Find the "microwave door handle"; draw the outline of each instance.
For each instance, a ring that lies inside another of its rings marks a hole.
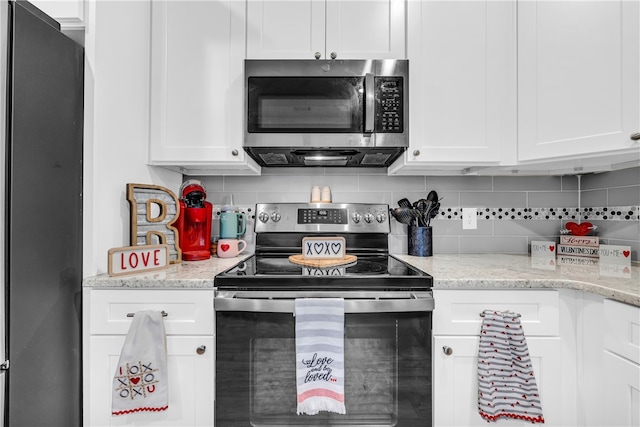
[[[398,312],[416,312],[433,311],[434,307],[434,300],[431,296],[426,298],[396,299],[345,300],[345,314],[371,313]],[[291,299],[282,299],[282,300],[270,299],[220,298],[216,297],[214,301],[214,311],[251,312],[294,313],[295,309],[295,300]]]
[[[375,100],[375,90],[374,75],[368,72],[365,76],[365,122],[364,133],[374,133]]]

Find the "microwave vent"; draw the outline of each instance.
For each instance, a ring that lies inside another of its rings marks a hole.
[[[391,155],[390,153],[368,153],[363,156],[362,162],[361,160],[361,165],[374,165],[378,166],[381,165],[385,165]]]
[[[269,166],[272,165],[288,165],[288,160],[286,155],[282,153],[261,153],[260,156],[265,165]]]

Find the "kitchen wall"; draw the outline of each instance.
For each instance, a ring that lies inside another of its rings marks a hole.
[[[86,33],[84,193],[83,277],[106,273],[108,249],[129,245],[129,208],[125,193],[126,183],[157,184],[177,192],[183,177],[178,173],[148,165],[149,121],[149,70],[151,46],[150,33],[150,3],[146,1],[108,2],[85,2]],[[332,187],[335,201],[383,202],[394,206],[399,198],[406,197],[415,201],[433,188],[443,197],[442,208],[447,214],[433,221],[435,237],[435,253],[503,252],[526,253],[530,239],[557,238],[564,219],[538,220],[505,219],[500,209],[514,209],[514,217],[559,216],[555,209],[578,207],[577,178],[570,177],[389,177],[381,170],[301,169],[266,170],[261,177],[203,177],[209,191],[209,200],[219,207],[233,193],[235,203],[249,207],[264,201],[308,201],[312,185],[328,185]],[[622,204],[636,207],[634,220],[594,220],[606,242],[633,246],[633,259],[638,260],[640,228],[637,207],[640,203],[640,167],[597,175],[587,175],[582,178],[582,206],[604,207]],[[489,208],[490,220],[479,218],[477,230],[463,230],[456,214],[461,207]],[[390,243],[392,252],[406,252],[406,229],[394,221]]]
[[[229,203],[229,196],[233,195],[233,203],[247,209],[259,202],[308,202],[311,186],[331,186],[334,202],[357,202],[386,203],[393,207],[399,199],[406,197],[412,201],[425,197],[429,190],[436,190],[442,199],[441,214],[432,221],[434,233],[434,253],[528,253],[531,240],[556,240],[567,221],[588,221],[596,225],[603,243],[632,246],[632,259],[637,260],[640,249],[640,167],[611,172],[585,175],[580,178],[580,189],[577,176],[451,176],[387,176],[385,172],[375,169],[264,169],[261,177],[199,177],[207,187],[208,198],[218,210],[221,205]],[[392,219],[392,233],[390,237],[390,250],[395,253],[407,253],[406,227]],[[477,230],[462,230],[461,211],[463,207],[479,208]],[[577,213],[578,204],[584,208],[582,214]]]

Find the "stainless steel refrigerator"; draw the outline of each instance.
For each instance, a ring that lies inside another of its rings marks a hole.
[[[82,172],[84,49],[61,32],[58,23],[27,2],[0,0],[0,154],[3,166],[0,189],[3,198],[1,241],[2,261],[0,277],[4,285],[3,323],[0,353],[2,390],[4,394],[4,422],[6,426],[81,426],[81,333],[82,227]]]

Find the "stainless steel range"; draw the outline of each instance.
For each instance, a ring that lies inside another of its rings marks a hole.
[[[216,391],[215,414],[216,426],[338,426],[431,426],[431,325],[434,303],[431,290],[433,280],[430,276],[391,256],[388,251],[389,217],[387,204],[257,204],[256,209],[256,254],[215,278],[216,296],[214,303],[216,314]],[[345,360],[345,415],[323,412],[313,416],[296,414],[295,330],[294,306],[297,298],[343,298],[345,302],[344,356]],[[302,253],[302,238],[313,236],[339,236],[345,238],[347,254],[357,256],[352,264],[322,268],[301,266],[290,261],[288,256]]]

